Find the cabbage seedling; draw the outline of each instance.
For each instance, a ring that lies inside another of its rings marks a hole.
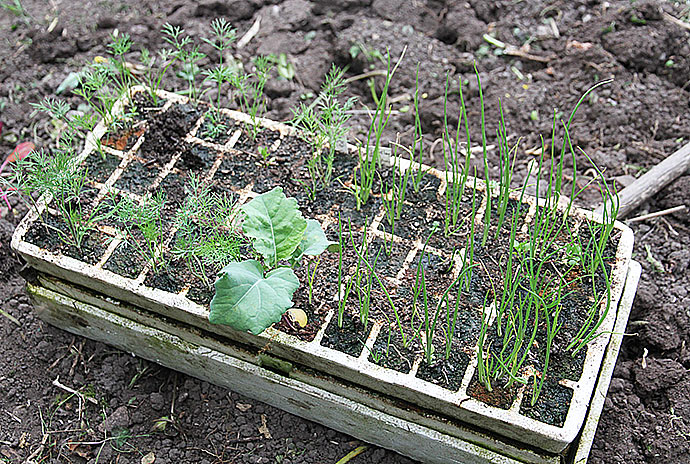
[[[215,283],[216,293],[210,304],[209,320],[213,323],[229,325],[237,330],[259,334],[274,323],[278,322],[286,311],[293,306],[292,298],[300,283],[292,268],[300,263],[304,256],[317,256],[327,249],[332,249],[338,245],[328,241],[318,221],[302,217],[295,198],[287,198],[279,186],[256,197],[241,208],[244,215],[242,226],[243,233],[250,238],[258,259],[249,259],[239,262],[231,262],[222,269]]]

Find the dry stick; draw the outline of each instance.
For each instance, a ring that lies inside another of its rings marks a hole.
[[[678,212],[686,210],[686,205],[680,205],[674,207],[652,213],[646,214],[632,218],[627,221],[628,223],[633,222],[638,222]]]
[[[687,171],[690,167],[690,143],[687,143],[674,153],[662,161],[630,185],[619,192],[619,198],[620,206],[617,217],[619,220],[623,218],[653,196],[668,184]],[[602,215],[604,205],[603,204],[597,207],[595,214]]]
[[[57,387],[79,397],[83,400],[85,400],[97,405],[98,405],[98,401],[95,398],[85,395],[79,391],[78,391],[66,386],[59,382],[59,377],[55,377],[57,378],[53,380],[52,384]]]
[[[247,45],[252,39],[259,31],[261,22],[261,16],[259,15],[248,31],[245,34],[237,43],[237,49],[240,49]]]
[[[682,28],[684,28],[688,30],[690,30],[690,23],[687,23],[669,14],[664,12],[663,15],[663,19]]]

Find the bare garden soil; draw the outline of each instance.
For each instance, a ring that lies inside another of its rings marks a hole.
[[[394,79],[390,94],[399,98],[386,138],[410,137],[409,95],[414,91],[414,64],[420,61],[420,87],[427,95],[420,105],[427,134],[425,163],[442,164],[438,135],[445,70],[470,81],[469,116],[477,121],[478,101],[470,63],[477,58],[488,109],[488,134],[495,128],[497,98],[501,98],[513,140],[522,135],[522,152],[538,147],[538,134],[550,131],[550,110],[568,111],[582,92],[597,79],[614,76],[614,83],[596,92],[580,110],[573,130],[576,141],[621,188],[690,138],[689,104],[690,32],[665,20],[661,10],[679,16],[682,10],[669,2],[551,3],[425,2],[400,5],[386,0],[345,2],[336,8],[329,3],[292,0],[278,5],[256,2],[207,2],[173,5],[151,2],[103,4],[86,14],[78,5],[64,4],[46,13],[39,3],[23,2],[29,16],[14,16],[2,9],[0,35],[4,41],[1,94],[2,148],[8,154],[17,142],[34,137],[38,146],[50,144],[51,121],[30,118],[29,103],[54,94],[61,81],[80,64],[105,53],[104,44],[113,28],[130,33],[137,44],[154,50],[162,45],[158,31],[166,20],[181,25],[193,33],[204,31],[212,17],[226,16],[242,35],[259,15],[262,19],[260,33],[237,55],[244,60],[261,53],[287,53],[298,71],[294,81],[268,81],[269,117],[282,121],[291,118],[290,109],[304,95],[317,92],[320,79],[331,62],[349,66],[348,77],[383,65],[367,59],[363,49],[386,50],[396,57],[407,44],[406,68]],[[11,211],[0,210],[0,294],[2,309],[18,320],[19,326],[0,314],[3,350],[0,360],[0,433],[0,454],[10,462],[22,462],[30,456],[38,462],[140,462],[142,455],[153,452],[159,462],[335,462],[356,446],[348,437],[283,412],[90,341],[68,336],[38,320],[30,310],[19,273],[23,265],[9,251],[10,232],[26,210],[21,204]],[[690,225],[686,211],[650,221],[630,223],[636,234],[635,257],[645,268],[627,333],[595,441],[592,463],[690,462],[690,356],[687,347],[690,316],[687,311]],[[128,168],[137,174],[120,178],[116,187],[144,194],[171,157],[181,152],[180,169],[155,186],[166,191],[173,204],[182,200],[183,170],[206,171],[217,157],[211,149],[184,144],[183,133],[199,118],[192,108],[179,108],[176,115],[183,129],[169,131],[161,120],[168,152],[141,145],[142,156]],[[246,158],[225,158],[218,169],[229,182],[253,180],[256,191],[268,190],[276,181],[311,214],[324,214],[334,203],[351,201],[352,195],[340,193],[308,202],[298,182],[300,166],[280,158],[300,150],[300,140],[280,141],[286,152],[271,153],[280,162],[247,164]],[[369,357],[394,370],[409,371],[410,354],[403,349],[386,350],[388,333],[382,329]],[[653,211],[688,203],[690,176],[682,176],[642,208]],[[461,374],[442,362],[420,369],[416,375],[451,389]],[[509,44],[531,43],[528,57],[497,54],[480,36],[488,31]],[[414,230],[428,230],[434,218],[418,216],[410,207],[395,234],[415,238]],[[185,266],[171,266],[168,276],[147,276],[147,284],[174,291],[185,281]],[[119,164],[118,157],[89,158],[89,174],[97,183],[106,180]],[[331,324],[326,339],[358,356],[362,347],[357,335],[348,337]],[[131,149],[139,135],[136,123],[111,136],[110,147]],[[350,462],[408,462],[391,452],[372,448]],[[276,136],[266,132],[254,143],[239,143],[237,150],[256,154],[259,146],[273,146]],[[309,304],[303,287],[296,296],[314,323],[324,317],[324,307]],[[577,379],[578,360],[555,358],[558,375]],[[80,407],[78,399],[50,384],[55,379],[98,400]],[[365,80],[355,81],[347,91],[371,108],[371,95]],[[463,369],[462,348],[476,331],[458,331],[455,369]],[[112,268],[134,272],[141,263],[123,261],[134,255],[122,248]],[[559,411],[548,411],[539,403],[520,412],[541,421],[548,412],[557,423]],[[394,277],[405,253],[403,249],[379,265]],[[432,179],[419,195],[409,199],[422,207],[434,201]],[[108,243],[104,236],[87,239],[94,261]],[[352,122],[351,136],[361,136],[368,122],[365,114],[357,114]],[[426,264],[431,272],[443,273],[445,258],[431,253]],[[311,325],[300,331],[285,320],[279,328],[309,340]],[[522,181],[531,155],[521,153],[515,176]],[[374,203],[352,222],[357,227],[379,211]],[[578,185],[583,186],[593,177],[578,158]],[[545,384],[545,394],[569,400],[558,384]],[[322,275],[330,275],[338,262],[327,256],[320,265]],[[464,311],[459,328],[479,324],[471,311]],[[205,303],[211,294],[195,287],[187,295]],[[365,331],[356,319],[344,319],[353,334]],[[579,200],[586,207],[597,201],[596,192],[588,192]],[[345,159],[337,165],[339,175],[352,170]],[[476,282],[477,301],[487,283]],[[489,153],[490,161],[497,165],[497,152]],[[156,125],[156,111],[145,114]],[[481,140],[475,126],[472,140]]]

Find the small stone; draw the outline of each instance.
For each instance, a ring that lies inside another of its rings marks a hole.
[[[150,404],[152,408],[156,411],[160,411],[164,408],[165,404],[165,400],[162,394],[157,392],[153,392],[149,397]]]
[[[130,423],[130,419],[129,414],[127,407],[123,405],[119,407],[98,426],[99,431],[104,432],[111,432],[116,429],[120,429],[129,427]]]

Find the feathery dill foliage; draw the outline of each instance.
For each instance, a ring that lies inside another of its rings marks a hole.
[[[263,116],[266,108],[266,100],[264,94],[264,88],[273,65],[267,57],[263,56],[259,56],[253,59],[254,69],[254,73],[237,72],[232,74],[230,82],[234,90],[236,100],[238,101],[241,111],[247,113],[250,118],[250,122],[245,124],[245,128],[249,134],[251,141],[255,139],[261,128],[259,119]]]
[[[201,39],[212,46],[218,53],[219,61],[215,67],[201,72],[205,77],[203,82],[216,87],[217,94],[216,101],[209,100],[210,107],[205,116],[206,123],[207,128],[204,135],[214,138],[226,132],[228,128],[222,123],[220,111],[223,85],[230,82],[233,73],[231,67],[223,63],[223,57],[225,50],[229,49],[236,37],[236,32],[224,18],[218,18],[211,23],[212,37]]]
[[[74,158],[81,146],[81,140],[86,132],[93,128],[96,121],[94,116],[87,114],[69,114],[69,107],[67,103],[46,97],[43,102],[31,105],[38,110],[46,113],[52,118],[61,121],[64,125],[53,148],[37,150],[22,159],[15,161],[14,168],[9,182],[24,199],[32,205],[39,214],[44,225],[54,230],[62,242],[80,249],[87,234],[96,229],[97,222],[107,216],[100,204],[95,205],[85,204],[84,195],[87,191],[87,168],[75,163]],[[52,199],[51,209],[64,221],[67,230],[55,228],[47,223],[46,212],[42,213],[34,198],[49,194]]]
[[[157,273],[167,266],[167,260],[163,252],[165,227],[164,223],[163,210],[166,200],[165,195],[160,191],[152,196],[146,196],[139,202],[127,196],[122,196],[119,202],[114,207],[114,213],[124,233],[123,240],[141,256],[149,262],[153,271]]]
[[[173,46],[169,55],[175,58],[175,61],[180,63],[181,67],[176,74],[187,82],[187,90],[179,92],[189,97],[191,102],[194,104],[199,96],[199,89],[196,82],[197,77],[201,71],[198,62],[207,56],[199,50],[199,46],[188,36],[182,36],[186,32],[180,27],[166,23],[162,30],[164,40]]]
[[[313,155],[307,162],[311,185],[305,185],[306,190],[313,197],[318,189],[327,187],[331,184],[333,163],[337,143],[346,136],[347,132],[345,125],[350,118],[348,112],[356,102],[356,98],[352,97],[341,103],[338,98],[344,91],[346,87],[343,70],[333,65],[325,78],[319,94],[315,100],[308,106],[300,103],[298,107],[292,109],[293,118],[289,123],[302,132],[304,139],[312,145]]]
[[[236,224],[238,210],[235,200],[224,193],[213,193],[209,184],[202,182],[196,175],[191,175],[186,187],[188,195],[176,214],[174,222],[177,231],[171,251],[172,255],[184,259],[191,272],[210,287],[216,271],[229,263],[240,259],[242,247],[247,244]],[[214,274],[208,275],[207,270],[214,270]]]

